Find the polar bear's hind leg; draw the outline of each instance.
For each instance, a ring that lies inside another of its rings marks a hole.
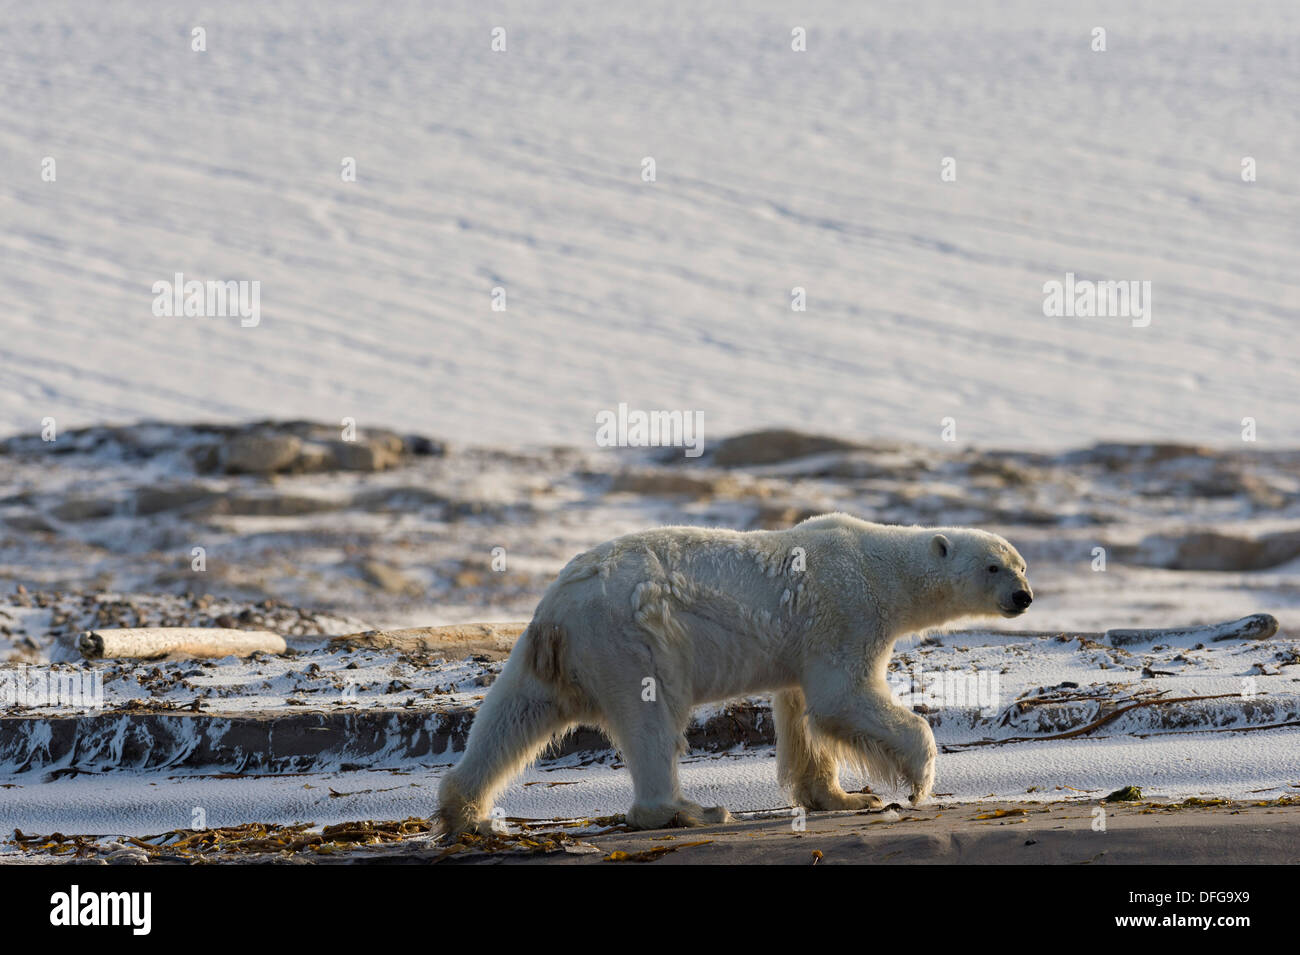
[[[632,778],[634,790],[633,804],[626,814],[627,825],[636,829],[652,829],[672,827],[694,827],[731,821],[730,813],[723,807],[704,807],[685,798],[680,787],[677,759],[687,749],[684,734],[689,718],[689,707],[674,706],[661,695],[658,701],[646,702],[634,697],[614,712],[607,710],[604,717],[605,728],[622,754]]]
[[[509,781],[530,763],[550,741],[566,732],[582,716],[556,687],[536,677],[525,654],[512,655],[474,718],[463,757],[444,777],[440,787],[438,815],[442,831],[455,838],[466,831],[484,833],[490,828],[489,816],[495,798]]]

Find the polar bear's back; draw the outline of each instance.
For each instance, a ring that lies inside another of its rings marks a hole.
[[[774,543],[763,540],[772,532],[742,532],[733,530],[683,526],[658,528],[626,535],[605,542],[573,558],[560,573],[548,592],[574,588],[602,593],[604,600],[617,600],[622,592],[648,581],[660,581],[671,586],[678,575],[693,579],[721,579],[725,572],[724,565],[738,559],[763,563],[773,552]]]
[[[790,548],[783,537],[790,532],[762,531],[743,532],[725,529],[690,527],[663,527],[619,537],[594,547],[571,560],[544,595],[536,613],[539,619],[572,625],[579,619],[601,619],[608,628],[627,623],[670,640],[677,635],[672,612],[693,609],[707,610],[710,617],[725,625],[732,616],[744,616],[747,624],[753,615],[778,614],[784,600],[788,603]]]
[[[571,674],[570,681],[583,686],[601,673],[618,683],[651,674],[667,685],[690,688],[691,700],[719,699],[758,690],[791,680],[789,644],[802,635],[810,607],[800,573],[790,574],[791,550],[782,531],[743,532],[691,527],[668,527],[632,534],[603,543],[572,559],[542,598],[526,636],[526,652],[543,661],[538,672]]]
[[[870,523],[845,514],[833,513],[813,517],[787,530],[744,531],[688,526],[667,526],[634,533],[606,541],[577,556],[566,565],[541,600],[539,612],[548,607],[568,613],[607,607],[617,618],[624,609],[634,610],[650,596],[669,596],[687,605],[715,592],[729,594],[757,613],[776,612],[789,586],[820,577],[838,587],[846,585],[845,573],[859,565],[865,548],[878,558],[895,556],[898,546],[920,529]]]

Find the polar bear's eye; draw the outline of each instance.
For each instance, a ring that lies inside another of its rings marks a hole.
[[[991,574],[995,574],[998,573],[1000,568],[996,565],[990,565],[988,568],[988,572]]]

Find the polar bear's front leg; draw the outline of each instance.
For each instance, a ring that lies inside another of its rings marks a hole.
[[[874,809],[883,806],[880,798],[870,793],[849,793],[843,790],[839,781],[839,763],[832,746],[812,732],[805,713],[806,703],[802,690],[795,688],[774,693],[773,711],[776,728],[777,762],[778,777],[796,804],[813,811]]]
[[[910,787],[910,800],[914,806],[929,798],[933,790],[937,748],[927,720],[895,704],[887,687],[861,683],[855,684],[838,676],[818,685],[805,685],[809,716],[815,729],[851,747],[856,757],[872,776],[891,782],[906,782]]]

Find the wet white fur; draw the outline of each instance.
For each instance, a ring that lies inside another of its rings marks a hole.
[[[837,778],[840,762],[852,762],[876,783],[908,785],[913,804],[928,798],[933,788],[936,747],[927,721],[893,702],[885,677],[895,640],[966,616],[1011,614],[1011,593],[1028,587],[1023,559],[1003,537],[972,529],[875,525],[843,514],[827,514],[782,531],[737,531],[673,526],[616,538],[574,558],[547,591],[473,722],[465,755],[444,779],[439,795],[443,827],[457,832],[481,826],[500,790],[556,736],[579,724],[601,726],[619,748],[633,777],[634,799],[627,821],[640,829],[725,821],[725,808],[706,809],[683,798],[676,769],[692,707],[751,693],[774,692],[779,774],[797,802],[812,810],[879,806],[875,795],[844,792]]]

